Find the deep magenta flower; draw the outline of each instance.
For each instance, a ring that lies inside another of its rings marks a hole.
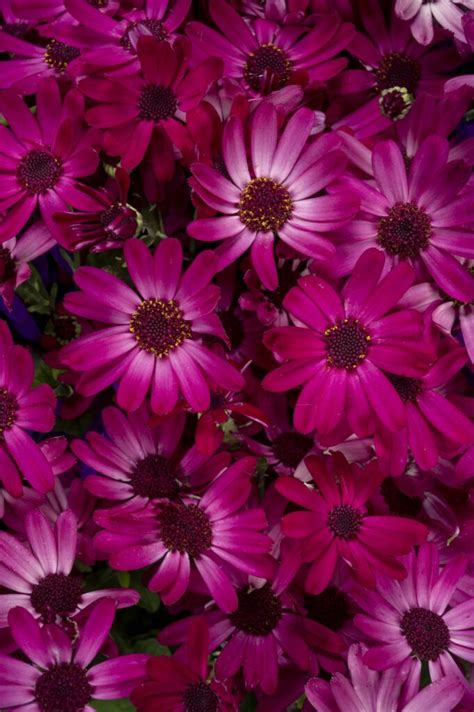
[[[138,40],[137,49],[141,71],[130,75],[105,78],[88,78],[81,81],[79,87],[84,94],[100,103],[85,112],[89,125],[105,130],[104,144],[108,154],[121,157],[121,164],[127,171],[135,168],[143,159],[149,146],[151,150],[151,160],[157,179],[168,179],[172,178],[174,163],[174,143],[184,154],[192,152],[193,144],[184,124],[186,112],[198,105],[210,87],[222,75],[222,62],[216,58],[211,58],[190,70],[190,42],[181,36],[172,43],[158,41],[152,37],[142,37]]]
[[[395,667],[380,674],[369,669],[363,662],[363,656],[368,648],[362,644],[353,644],[349,650],[348,657],[348,664],[351,680],[338,672],[331,678],[330,682],[316,678],[310,679],[304,688],[307,698],[317,712],[382,712],[392,710],[403,712],[451,712],[464,695],[464,687],[456,676],[448,675],[428,685],[418,692],[418,685],[413,691],[404,689],[409,671],[409,665],[405,664],[399,667]]]
[[[394,375],[389,378],[404,403],[407,427],[396,433],[382,432],[375,440],[375,446],[378,454],[387,464],[392,475],[400,475],[404,472],[410,451],[421,470],[429,470],[437,464],[440,455],[451,456],[462,448],[474,443],[474,425],[449,396],[446,387],[450,380],[457,376],[467,360],[465,349],[454,347],[440,357],[424,376],[417,378]]]
[[[347,58],[336,56],[347,47],[354,34],[354,29],[351,24],[342,22],[336,13],[320,15],[314,28],[307,27],[302,23],[285,25],[270,21],[252,20],[246,22],[238,12],[226,0],[210,0],[208,11],[221,33],[200,22],[192,22],[187,25],[186,31],[199,55],[221,57],[225,60],[225,76],[239,81],[243,89],[253,95],[280,89],[292,83],[323,82],[337,75],[347,64]]]
[[[55,397],[52,389],[49,385],[43,384],[33,388],[34,370],[33,358],[26,348],[14,345],[6,323],[0,320],[0,477],[7,491],[14,497],[20,497],[23,491],[22,474],[34,488],[44,494],[54,487],[54,477],[51,466],[39,446],[32,438],[28,431],[47,433],[53,428],[55,421],[54,409],[55,405]]]
[[[316,429],[321,433],[329,433],[346,417],[352,431],[362,438],[374,432],[375,418],[391,431],[398,431],[406,424],[402,401],[384,372],[416,377],[424,374],[430,355],[428,345],[415,341],[421,337],[422,322],[421,315],[413,310],[393,310],[397,303],[414,279],[414,272],[408,264],[399,264],[381,279],[386,260],[380,250],[370,249],[361,256],[340,296],[327,282],[315,276],[302,277],[286,296],[283,304],[298,325],[275,328],[266,333],[265,344],[286,363],[264,377],[263,386],[271,391],[284,392],[303,384],[294,412],[294,423],[299,432],[308,433]]]
[[[0,126],[0,159],[2,166],[2,178],[0,188],[0,211],[7,213],[0,223],[0,242],[4,241],[16,235],[28,221],[37,205],[45,223],[53,232],[52,214],[71,205],[78,209],[87,209],[88,205],[75,178],[92,174],[98,165],[98,155],[92,146],[93,134],[82,131],[83,97],[75,90],[70,91],[62,101],[57,83],[51,79],[41,81],[37,94],[37,111],[35,117],[21,98],[11,90],[0,93],[0,111],[8,121],[9,127]]]
[[[51,78],[58,81],[71,83],[73,79],[68,70],[69,64],[80,56],[80,49],[50,38],[47,44],[30,42],[0,30],[0,52],[9,54],[12,58],[2,61],[2,71],[0,77],[0,89],[11,89],[22,94],[32,94],[37,91],[43,79]]]
[[[213,651],[223,645],[216,662],[216,678],[223,681],[231,679],[242,670],[247,689],[259,688],[266,694],[274,694],[277,688],[281,665],[289,663],[292,667],[317,674],[318,666],[315,654],[321,654],[321,658],[340,655],[346,649],[343,640],[326,626],[307,619],[307,615],[297,606],[291,585],[299,559],[290,555],[281,561],[275,575],[266,582],[259,581],[257,585],[244,581],[239,584],[237,609],[229,614],[212,608],[204,612],[204,618],[209,628],[209,650]],[[191,620],[189,618],[171,624],[159,636],[160,642],[170,646],[186,640]]]
[[[191,0],[146,0],[140,4],[140,9],[132,9],[128,12],[112,17],[110,10],[114,10],[113,4],[108,0],[107,13],[101,12],[100,3],[105,0],[95,0],[91,2],[84,0],[66,0],[65,4],[68,12],[80,25],[80,33],[77,26],[68,22],[55,23],[48,26],[48,34],[65,43],[70,43],[81,48],[81,56],[74,65],[74,73],[81,76],[90,72],[94,73],[98,70],[128,73],[136,67],[136,56],[137,44],[140,37],[152,37],[160,41],[171,41],[175,36],[175,32],[185,19],[189,11]]]
[[[84,195],[84,199],[90,203],[87,209],[80,211],[61,212],[53,215],[53,220],[57,227],[55,236],[60,244],[70,251],[88,249],[92,252],[100,252],[112,249],[122,249],[124,241],[135,236],[138,232],[142,221],[137,211],[126,203],[130,187],[130,179],[128,173],[118,166],[115,170],[115,184],[97,190],[85,185],[80,187]]]
[[[165,499],[176,499],[183,490],[189,492],[190,485],[201,486],[215,477],[230,460],[230,455],[223,453],[212,459],[199,453],[195,444],[186,451],[181,441],[185,430],[186,418],[184,412],[169,416],[154,428],[149,427],[150,415],[148,407],[144,405],[134,413],[126,416],[116,408],[108,407],[101,414],[107,436],[94,432],[87,433],[86,440],[74,440],[71,448],[79,459],[95,471],[84,479],[85,488],[97,496],[115,503],[128,502],[137,499],[143,504],[150,500]]]
[[[174,409],[180,394],[194,411],[203,411],[208,408],[210,400],[209,390],[216,384],[226,389],[239,390],[244,383],[240,373],[224,360],[202,344],[202,334],[210,334],[222,338],[224,334],[220,321],[213,312],[219,298],[219,289],[209,283],[215,273],[216,259],[212,252],[206,250],[197,256],[186,272],[182,274],[182,249],[178,240],[170,238],[159,242],[153,258],[143,241],[131,240],[126,241],[124,252],[128,268],[137,291],[133,290],[122,281],[101,269],[84,266],[75,272],[75,283],[84,291],[67,294],[65,304],[69,312],[109,325],[102,329],[78,339],[64,348],[62,355],[63,362],[71,368],[83,373],[76,388],[84,395],[94,395],[119,380],[117,399],[120,406],[129,411],[136,410],[142,403],[147,393],[151,390],[151,407],[154,412],[167,413]]]
[[[147,678],[131,693],[131,700],[139,712],[187,712],[191,710],[202,710],[206,712],[233,712],[239,709],[239,696],[231,693],[232,681],[227,685],[216,681],[208,663],[209,647],[209,630],[203,617],[196,617],[191,621],[187,639],[174,656],[151,657],[147,666]]]
[[[37,222],[30,227],[18,238],[14,237],[2,243],[0,247],[0,294],[7,308],[11,310],[13,303],[15,289],[29,279],[31,272],[28,263],[49,250],[56,242],[49,230],[43,223]]]
[[[419,679],[423,662],[428,664],[431,680],[435,681],[446,675],[453,675],[466,684],[455,658],[474,663],[472,641],[474,622],[474,598],[450,608],[450,602],[466,569],[466,559],[461,556],[453,559],[440,570],[438,550],[434,544],[428,543],[421,546],[417,555],[411,553],[406,560],[408,575],[404,581],[398,582],[383,577],[378,580],[377,592],[361,591],[354,595],[365,613],[355,616],[355,623],[369,638],[380,643],[364,654],[364,662],[373,670],[387,670],[409,660],[411,680]]]
[[[331,242],[320,234],[334,229],[348,222],[358,209],[357,200],[349,192],[329,196],[320,194],[325,187],[343,173],[346,163],[345,155],[338,150],[339,142],[334,134],[323,136],[308,144],[314,121],[313,111],[301,108],[290,118],[283,132],[279,136],[277,111],[271,103],[263,102],[254,113],[250,131],[250,146],[245,140],[243,123],[237,116],[232,116],[225,126],[223,138],[223,156],[227,178],[215,169],[203,163],[193,164],[191,185],[203,201],[224,215],[213,218],[199,219],[188,224],[188,234],[197,239],[207,241],[224,241],[217,249],[220,270],[237,260],[250,246],[252,264],[264,286],[273,290],[279,285],[273,250],[275,235],[298,253],[318,259],[327,259],[335,254],[335,249]]]
[[[459,63],[459,57],[454,48],[445,42],[436,41],[428,47],[422,46],[412,38],[409,26],[396,16],[392,3],[384,7],[378,0],[365,0],[360,17],[364,32],[356,32],[347,49],[360,64],[343,72],[335,81],[333,106],[329,106],[328,114],[330,118],[343,95],[353,95],[358,98],[355,110],[334,124],[336,127],[348,125],[362,138],[373,136],[389,128],[392,124],[404,118],[425,94],[442,95],[447,71],[454,69]],[[426,114],[423,121],[430,121]]]
[[[343,188],[355,191],[361,199],[361,215],[349,225],[341,236],[335,272],[340,275],[349,273],[362,253],[370,247],[375,246],[383,250],[390,264],[408,261],[420,271],[424,266],[441,289],[462,302],[468,302],[474,299],[474,278],[455,257],[474,259],[472,220],[474,197],[467,185],[471,174],[470,166],[461,160],[448,160],[450,146],[447,140],[439,136],[430,136],[421,144],[412,161],[408,174],[401,150],[393,140],[376,143],[372,156],[372,163],[375,185],[355,178],[347,178],[340,182]]]
[[[96,537],[97,546],[110,554],[110,565],[119,570],[133,570],[157,564],[148,585],[150,590],[159,592],[163,601],[169,605],[179,600],[189,590],[191,570],[198,572],[210,594],[223,611],[230,612],[237,608],[238,598],[232,582],[232,575],[236,571],[259,577],[268,577],[272,570],[272,560],[267,556],[272,544],[272,540],[261,532],[267,525],[264,511],[259,508],[245,509],[251,490],[250,478],[255,468],[255,458],[244,457],[223,471],[208,487],[201,498],[183,496],[179,501],[162,501],[145,505],[136,502],[115,517],[113,510],[104,510],[96,515],[97,522],[107,530]]]
[[[382,470],[375,460],[362,468],[354,464],[350,466],[341,454],[334,454],[330,460],[311,456],[305,461],[318,491],[294,478],[280,477],[276,484],[277,490],[290,501],[304,507],[305,511],[292,512],[284,516],[282,522],[283,533],[287,536],[301,541],[303,559],[312,563],[304,585],[311,594],[320,594],[330,582],[334,574],[338,560],[342,559],[349,565],[355,577],[367,587],[374,588],[377,574],[382,573],[396,579],[404,579],[406,571],[396,558],[408,553],[414,544],[419,544],[425,540],[428,530],[423,524],[403,517],[373,516],[367,511],[367,502],[377,491],[384,477]]]
[[[24,544],[9,533],[0,532],[0,578],[3,587],[11,592],[0,594],[0,629],[8,626],[8,614],[16,605],[26,609],[43,624],[58,624],[69,632],[75,628],[69,623],[85,608],[99,599],[108,597],[114,600],[118,608],[126,607],[136,604],[140,597],[136,591],[121,588],[103,589],[87,593],[83,591],[83,581],[72,572],[77,552],[77,521],[72,512],[68,510],[59,515],[54,525],[39,510],[28,512],[25,521],[28,544]]]
[[[77,643],[73,647],[67,635],[55,625],[47,625],[43,629],[27,610],[19,607],[13,609],[9,615],[9,623],[14,640],[27,662],[0,653],[0,691],[2,703],[11,712],[32,712],[58,710],[65,712],[95,712],[90,703],[93,699],[113,700],[127,696],[144,677],[148,655],[138,654],[119,656],[94,665],[90,665],[107,639],[115,614],[115,604],[110,598],[98,602],[81,632]]]

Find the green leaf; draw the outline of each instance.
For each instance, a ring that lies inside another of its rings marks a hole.
[[[134,712],[136,709],[134,705],[127,699],[123,698],[124,699],[112,700],[96,700],[92,702],[92,707],[99,712]]]
[[[126,588],[130,587],[130,573],[126,571],[118,571],[117,573],[117,577],[121,587]]]
[[[241,701],[240,710],[242,712],[255,712],[257,705],[256,696],[252,693],[248,693],[242,702]]]
[[[160,644],[155,637],[142,640],[138,640],[134,643],[133,647],[133,651],[139,653],[144,653],[156,656],[168,656],[171,654],[170,649]]]

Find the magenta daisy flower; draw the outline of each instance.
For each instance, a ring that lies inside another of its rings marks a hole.
[[[217,385],[230,390],[240,390],[244,381],[237,370],[202,344],[202,334],[210,334],[222,338],[224,334],[220,321],[213,311],[219,299],[219,289],[210,283],[215,271],[216,259],[212,252],[206,250],[196,257],[186,272],[182,274],[182,249],[178,240],[170,238],[159,242],[153,258],[143,241],[133,240],[126,241],[124,249],[127,265],[137,291],[133,290],[120,280],[103,270],[91,267],[82,267],[75,272],[75,282],[83,291],[66,295],[65,304],[69,312],[108,325],[103,329],[82,337],[62,349],[62,360],[68,367],[83,373],[77,384],[78,391],[84,395],[96,394],[118,380],[117,402],[126,410],[134,411],[143,403],[147,392],[151,390],[151,407],[154,412],[167,413],[173,410],[180,394],[193,411],[206,411],[210,401],[209,390]]]
[[[53,79],[42,81],[37,93],[37,111],[35,116],[17,94],[11,91],[0,92],[0,111],[8,122],[9,128],[0,125],[0,158],[2,165],[2,177],[0,191],[0,211],[7,213],[0,223],[0,242],[16,235],[30,218],[35,208],[39,206],[42,217],[47,226],[54,231],[52,215],[70,205],[78,209],[85,208],[85,196],[80,190],[75,178],[89,175],[95,171],[98,163],[98,155],[91,145],[92,134],[82,132],[83,98],[76,90],[70,91],[62,102],[58,86]]]
[[[353,24],[343,23],[336,13],[320,15],[315,28],[310,28],[302,24],[281,24],[270,21],[251,20],[246,22],[226,0],[210,0],[208,11],[221,33],[197,21],[187,24],[186,33],[191,38],[196,51],[203,56],[223,57],[225,64],[225,76],[240,81],[244,90],[254,95],[280,89],[291,83],[323,82],[337,75],[347,64],[347,58],[335,57],[347,47],[354,34]]]
[[[264,378],[262,385],[270,391],[283,392],[304,384],[297,401],[294,414],[295,427],[305,434],[317,429],[321,433],[329,433],[346,417],[352,431],[362,438],[374,432],[375,418],[391,431],[400,430],[406,422],[402,401],[383,371],[417,378],[426,372],[428,345],[415,341],[422,336],[422,316],[414,310],[392,310],[413,280],[414,272],[408,264],[399,264],[381,279],[386,260],[380,251],[372,249],[365,252],[356,265],[340,296],[327,282],[315,276],[302,277],[286,296],[283,304],[298,325],[271,329],[265,336],[265,344],[285,363]]]
[[[0,77],[0,89],[10,89],[22,94],[32,94],[37,91],[43,79],[51,78],[55,80],[72,82],[73,78],[68,71],[68,65],[80,56],[80,50],[74,47],[51,38],[46,44],[35,44],[0,30],[0,52],[9,54],[12,58],[2,61],[2,71]]]
[[[426,268],[438,286],[451,296],[463,302],[468,302],[474,299],[474,278],[453,255],[470,259],[474,258],[473,233],[471,228],[474,200],[472,192],[466,189],[471,173],[470,166],[459,160],[448,161],[449,142],[439,136],[430,136],[420,146],[412,161],[408,174],[402,152],[396,143],[390,140],[377,143],[373,151],[372,162],[375,185],[351,177],[340,182],[343,188],[355,191],[361,198],[361,215],[340,234],[339,259],[335,269],[339,275],[351,272],[359,256],[369,247],[375,246],[384,251],[389,263],[410,262],[419,269]]]
[[[98,68],[109,71],[130,72],[130,65],[136,65],[136,53],[138,41],[143,36],[152,37],[159,41],[171,41],[175,36],[176,31],[186,18],[191,5],[191,0],[146,0],[140,3],[140,9],[134,9],[124,14],[120,12],[120,17],[113,17],[101,11],[99,1],[89,2],[85,0],[66,0],[67,11],[80,25],[80,34],[76,25],[66,22],[52,24],[48,26],[48,34],[65,43],[70,43],[81,48],[81,56],[74,66],[75,75],[83,75],[96,72]]]
[[[198,486],[214,478],[230,460],[230,455],[222,453],[217,457],[211,459],[200,454],[195,445],[183,452],[182,439],[186,422],[185,413],[169,416],[154,428],[149,428],[150,415],[148,407],[144,406],[127,417],[116,408],[108,407],[101,413],[107,437],[91,431],[86,436],[86,442],[76,439],[72,444],[72,449],[79,459],[96,472],[87,476],[84,481],[85,488],[97,496],[115,502],[129,502],[137,499],[143,504],[151,500],[162,499],[176,499],[183,488],[192,483]]]
[[[379,712],[397,709],[401,712],[452,712],[465,693],[463,686],[457,677],[450,675],[442,678],[426,686],[422,691],[418,692],[418,686],[413,690],[406,691],[403,686],[407,680],[410,666],[406,665],[395,667],[380,674],[370,670],[363,662],[363,656],[367,649],[364,644],[353,644],[349,650],[348,657],[348,666],[351,680],[338,672],[331,678],[330,682],[312,677],[305,686],[305,692],[308,700],[314,708],[320,712]]]
[[[216,250],[219,257],[219,269],[223,269],[236,260],[250,247],[252,264],[264,286],[272,291],[279,285],[273,250],[275,235],[298,253],[318,259],[327,259],[335,254],[335,249],[331,242],[320,234],[334,229],[348,222],[358,209],[357,200],[348,192],[329,196],[320,194],[327,185],[343,173],[346,163],[344,155],[338,148],[339,142],[335,135],[325,135],[307,145],[314,121],[313,111],[301,108],[289,120],[282,134],[278,134],[277,110],[268,102],[263,102],[255,112],[251,123],[250,146],[246,145],[243,122],[234,115],[226,124],[223,137],[223,157],[228,178],[204,163],[192,165],[193,178],[191,182],[193,189],[204,202],[224,215],[218,217],[195,220],[188,225],[188,233],[194,238],[205,241],[225,240]],[[250,153],[251,163],[247,157],[247,147]]]
[[[105,130],[104,144],[108,154],[121,156],[121,165],[127,170],[133,169],[142,161],[149,146],[151,147],[151,162],[157,178],[163,180],[172,178],[174,163],[174,143],[183,155],[192,155],[193,143],[183,123],[187,112],[198,105],[210,87],[222,75],[222,62],[216,58],[211,58],[189,70],[190,54],[190,42],[180,36],[172,45],[167,42],[159,42],[152,37],[141,37],[138,42],[137,49],[141,72],[112,78],[89,78],[81,81],[79,87],[84,94],[100,103],[86,112],[86,118],[90,125]],[[129,139],[133,133],[133,142]]]
[[[57,242],[43,223],[37,222],[29,228],[18,238],[14,237],[2,243],[0,247],[0,294],[8,309],[12,310],[15,289],[29,279],[31,272],[28,263],[45,253]]]
[[[238,591],[238,608],[229,615],[211,608],[203,614],[209,628],[209,650],[213,651],[224,644],[217,658],[215,670],[217,679],[222,680],[231,679],[242,669],[246,689],[260,688],[265,694],[274,694],[277,688],[280,668],[289,663],[298,669],[307,671],[314,663],[315,651],[324,655],[340,655],[346,647],[340,636],[323,625],[307,619],[306,614],[296,606],[294,595],[290,587],[298,560],[291,556],[284,558],[272,580],[254,585],[243,582]],[[170,646],[180,643],[186,639],[191,619],[187,618],[167,627],[159,636],[160,642]]]
[[[334,127],[351,126],[360,138],[373,136],[389,128],[394,123],[404,118],[419,98],[429,94],[443,95],[443,87],[449,72],[459,65],[459,56],[453,47],[445,43],[436,42],[427,47],[422,46],[412,38],[409,27],[396,16],[392,5],[386,8],[377,0],[365,0],[360,17],[365,32],[357,32],[348,47],[348,51],[361,64],[356,68],[350,68],[335,79],[333,88],[339,98],[345,95],[355,95],[357,108],[350,114],[335,123],[331,120],[334,112],[340,113],[339,101],[335,100],[328,110],[328,117]]]
[[[238,709],[238,698],[230,693],[226,686],[213,679],[208,680],[212,673],[208,664],[209,644],[209,633],[206,623],[202,617],[196,617],[191,622],[187,639],[185,643],[174,656],[151,657],[147,666],[147,679],[132,692],[131,700],[139,712],[186,712],[193,710],[207,712],[233,712]]]
[[[224,611],[229,612],[237,608],[237,595],[232,582],[232,572],[239,571],[259,577],[267,577],[272,571],[272,562],[267,555],[272,545],[271,540],[261,532],[267,525],[264,510],[257,508],[245,509],[251,490],[250,478],[255,468],[255,458],[245,457],[229,467],[211,483],[202,497],[183,497],[178,501],[163,501],[153,504],[129,506],[128,511],[115,516],[113,510],[104,510],[96,516],[97,522],[108,531],[97,534],[96,545],[110,555],[110,565],[119,570],[134,570],[157,563],[148,585],[150,590],[159,592],[164,602],[169,605],[179,600],[189,588],[191,569],[199,574],[211,596]]]
[[[474,662],[472,642],[474,622],[474,598],[453,607],[449,606],[460,580],[466,572],[466,561],[463,556],[452,559],[441,571],[439,565],[439,555],[435,545],[430,543],[422,545],[417,555],[411,553],[406,560],[408,575],[404,581],[398,582],[384,578],[379,579],[377,592],[361,591],[354,595],[365,613],[355,616],[355,623],[369,638],[380,643],[364,654],[364,662],[373,670],[386,670],[409,660],[411,680],[418,680],[423,663],[428,664],[431,680],[435,681],[446,675],[453,675],[465,683],[462,673],[455,660]]]
[[[89,616],[76,644],[72,647],[70,639],[61,629],[54,625],[49,625],[42,628],[27,610],[17,607],[9,613],[9,623],[12,635],[24,658],[20,660],[0,653],[0,692],[3,705],[11,712],[43,712],[57,710],[64,712],[95,712],[90,703],[95,699],[113,700],[128,696],[134,687],[144,678],[149,655],[139,654],[119,656],[94,665],[92,663],[106,641],[115,616],[115,604],[110,598],[99,601]]]
[[[439,358],[422,378],[412,378],[404,376],[391,376],[390,380],[400,396],[405,406],[407,427],[396,433],[383,432],[375,441],[376,450],[380,458],[387,462],[391,474],[400,475],[404,472],[410,451],[421,470],[429,470],[437,464],[440,454],[451,455],[474,442],[474,426],[471,421],[453,401],[446,392],[446,384],[458,374],[466,362],[466,353],[464,349],[455,347]]]
[[[40,492],[45,493],[52,489],[54,484],[54,476],[50,465],[39,446],[32,438],[28,431],[46,433],[53,428],[55,421],[54,409],[55,405],[55,397],[52,389],[49,385],[43,384],[33,388],[34,368],[33,358],[25,348],[14,345],[8,328],[4,321],[0,322],[0,477],[7,491],[16,498],[22,495],[22,474],[34,488]]]
[[[67,511],[60,514],[54,525],[39,511],[31,511],[26,517],[25,523],[28,544],[24,544],[7,532],[0,532],[0,572],[3,588],[10,592],[0,594],[0,628],[8,626],[8,614],[13,607],[19,606],[27,610],[43,624],[56,623],[69,632],[72,620],[82,610],[93,602],[105,597],[113,598],[118,608],[131,606],[138,602],[140,594],[130,589],[103,589],[84,594],[82,580],[73,573],[74,562],[77,554],[77,522],[72,512]]]
[[[55,235],[59,243],[72,252],[87,249],[91,252],[100,252],[112,249],[122,249],[124,241],[135,236],[138,232],[141,224],[141,218],[136,210],[127,203],[127,199],[130,187],[130,179],[127,173],[119,166],[115,170],[115,182],[111,187],[107,186],[97,190],[85,185],[81,187],[85,198],[90,204],[87,209],[80,211],[55,213],[52,218],[58,228]]]
[[[350,567],[355,577],[367,587],[374,588],[377,574],[382,573],[397,579],[405,578],[406,570],[395,558],[409,552],[412,546],[425,540],[428,530],[424,525],[407,518],[386,516],[371,516],[366,509],[367,502],[377,491],[384,477],[377,462],[368,463],[363,469],[356,465],[349,465],[341,454],[335,454],[330,460],[311,456],[305,461],[316,486],[317,491],[298,480],[282,476],[276,483],[277,490],[290,501],[305,507],[305,511],[291,512],[283,517],[282,526],[284,535],[301,541],[303,559],[312,563],[305,582],[306,590],[313,594],[320,594],[331,581],[339,559],[343,559]]]

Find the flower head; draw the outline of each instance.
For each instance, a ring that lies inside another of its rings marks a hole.
[[[92,145],[93,135],[82,130],[83,98],[76,90],[69,91],[62,102],[58,84],[52,78],[41,82],[37,93],[38,111],[34,117],[27,105],[17,94],[10,90],[0,93],[0,109],[10,127],[0,126],[0,159],[4,166],[0,190],[0,210],[7,212],[0,225],[0,243],[15,236],[28,221],[35,208],[39,207],[43,221],[54,233],[53,213],[66,209],[67,205],[82,209],[84,202],[84,194],[80,192],[76,178],[89,175],[97,168],[98,156]]]
[[[214,383],[231,390],[239,390],[243,383],[241,376],[232,366],[204,346],[201,340],[205,332],[222,337],[222,327],[213,310],[219,298],[219,289],[209,283],[215,271],[216,258],[209,250],[200,254],[182,275],[182,249],[178,240],[169,238],[160,242],[153,257],[143,243],[136,240],[127,241],[124,249],[127,265],[137,291],[133,290],[120,280],[105,271],[91,267],[78,268],[74,279],[83,292],[69,293],[64,301],[69,312],[109,325],[77,340],[64,348],[61,359],[70,367],[83,373],[76,388],[84,395],[93,395],[119,380],[117,399],[120,406],[129,411],[137,410],[147,394],[151,390],[151,407],[154,412],[168,413],[175,407],[180,395],[194,411],[206,410],[209,404],[209,389]]]
[[[453,596],[466,569],[466,559],[461,556],[454,558],[440,570],[438,550],[433,543],[425,543],[420,548],[418,554],[412,552],[406,559],[408,575],[405,581],[398,582],[382,577],[377,584],[377,592],[359,591],[355,598],[366,613],[355,616],[355,624],[379,645],[370,648],[363,658],[366,665],[373,670],[387,670],[406,661],[410,664],[410,676],[419,679],[422,663],[428,664],[431,680],[435,681],[447,674],[453,674],[464,683],[463,675],[455,662],[455,658],[472,662],[474,658],[472,650],[472,637],[474,602],[472,598],[458,605],[450,606]]]
[[[402,401],[384,372],[416,377],[423,374],[432,356],[428,345],[407,340],[421,336],[422,316],[413,310],[394,311],[394,307],[414,279],[414,272],[407,264],[399,264],[381,279],[385,261],[383,254],[377,250],[368,250],[362,255],[339,296],[329,283],[315,276],[302,277],[286,296],[284,305],[298,326],[275,328],[266,333],[265,344],[285,363],[265,377],[262,385],[272,391],[284,392],[304,383],[295,407],[294,422],[299,432],[308,433],[316,428],[322,434],[330,432],[346,417],[353,431],[360,436],[366,436],[373,432],[375,418],[390,431],[401,430],[405,421]]]
[[[195,220],[188,227],[188,233],[197,239],[207,241],[224,240],[217,250],[220,270],[239,258],[250,246],[252,264],[264,286],[272,291],[279,285],[273,249],[275,235],[296,252],[317,259],[327,259],[334,255],[334,246],[322,234],[347,223],[357,210],[357,201],[349,192],[333,196],[319,195],[328,184],[342,174],[347,162],[334,136],[322,136],[309,145],[308,141],[314,122],[313,112],[307,109],[299,109],[289,120],[283,132],[278,132],[278,112],[270,102],[264,102],[254,113],[250,131],[250,148],[245,140],[243,122],[235,116],[230,118],[224,130],[223,141],[223,153],[226,175],[203,163],[193,164],[192,187],[203,201],[223,215],[219,217]],[[247,158],[249,147],[251,162]]]
[[[178,601],[190,587],[191,568],[197,571],[216,603],[227,613],[236,609],[238,600],[232,581],[233,572],[238,571],[260,577],[270,576],[273,564],[267,555],[271,547],[271,540],[261,532],[266,526],[265,512],[259,508],[244,509],[250,494],[250,477],[255,467],[255,459],[244,457],[226,469],[210,484],[202,497],[183,497],[176,501],[166,500],[144,506],[136,502],[116,515],[113,510],[105,510],[95,516],[106,531],[97,536],[97,545],[110,553],[110,565],[119,570],[131,570],[157,563],[148,585],[151,590],[160,592],[163,601],[168,605]]]
[[[283,534],[301,541],[303,559],[312,563],[305,584],[308,593],[320,594],[331,581],[338,562],[341,558],[350,566],[354,576],[366,586],[372,589],[375,585],[376,575],[382,573],[401,580],[407,575],[404,567],[397,561],[397,557],[408,553],[413,545],[423,542],[428,532],[425,526],[413,520],[401,517],[371,516],[367,510],[366,503],[377,490],[384,475],[375,461],[362,468],[356,465],[349,465],[341,454],[334,454],[331,460],[308,456],[306,463],[318,491],[293,478],[281,477],[276,483],[277,490],[290,501],[304,507],[305,511],[292,512],[283,517],[282,524]]]
[[[90,665],[105,643],[114,619],[115,605],[111,599],[102,599],[91,611],[77,642],[73,647],[66,633],[53,624],[42,627],[25,608],[16,607],[11,611],[8,618],[12,636],[27,662],[0,653],[0,687],[2,691],[2,703],[12,712],[25,709],[25,705],[42,712],[89,712],[92,708],[89,703],[94,699],[116,699],[126,696],[143,679],[148,656],[143,654],[119,656],[95,665]]]

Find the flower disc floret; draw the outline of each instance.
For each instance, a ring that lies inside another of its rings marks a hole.
[[[41,712],[77,712],[83,710],[90,700],[92,695],[92,688],[87,679],[86,672],[77,664],[63,662],[50,668],[40,676],[36,683],[35,692],[36,701]]]
[[[142,302],[132,315],[130,321],[130,332],[134,334],[139,348],[160,358],[168,355],[171,351],[179,346],[187,339],[192,339],[192,333],[190,323],[184,320],[182,311],[175,300],[155,299],[149,299]]]
[[[165,86],[150,84],[143,89],[138,100],[139,116],[142,119],[149,120],[157,123],[173,116],[177,109],[178,105],[176,96],[172,88]]]
[[[17,168],[17,179],[23,189],[27,191],[30,195],[39,194],[43,194],[54,187],[60,179],[62,172],[62,163],[58,157],[48,151],[41,149],[32,149],[23,157]]]
[[[441,654],[448,649],[450,642],[449,629],[441,616],[428,609],[422,608],[413,608],[404,613],[400,626],[403,634],[406,638],[415,655],[422,661],[436,661]]]
[[[350,370],[356,369],[365,358],[369,349],[371,338],[364,326],[360,324],[358,319],[348,318],[327,328],[324,333],[327,355],[326,359],[328,366]]]
[[[186,689],[183,696],[184,708],[184,712],[216,712],[219,708],[219,699],[213,690],[204,682],[199,682],[191,685]]]
[[[257,92],[261,90],[263,81],[267,72],[271,75],[271,84],[273,89],[279,89],[285,86],[290,78],[291,70],[291,63],[286,54],[283,50],[270,43],[262,44],[255,52],[250,53],[244,67],[243,74],[245,80],[252,89]]]
[[[187,505],[180,503],[166,503],[160,509],[158,517],[161,538],[165,546],[171,551],[177,551],[182,554],[186,553],[193,558],[198,557],[209,549],[212,545],[212,527],[208,515],[196,505]]]
[[[427,247],[432,234],[431,219],[422,208],[418,207],[415,203],[396,203],[388,212],[387,216],[380,219],[378,227],[378,243],[389,255],[398,256],[403,259],[418,257],[419,253]]]
[[[43,623],[55,623],[56,616],[67,615],[75,611],[80,601],[82,593],[82,585],[80,579],[77,577],[60,573],[50,573],[38,583],[34,585],[31,594],[31,603],[36,612],[40,614]]]
[[[278,231],[291,218],[293,209],[293,202],[288,191],[283,185],[268,177],[259,177],[250,181],[241,193],[239,205],[239,217],[242,223],[255,232]]]
[[[282,616],[282,606],[280,600],[276,597],[268,583],[260,588],[250,589],[243,589],[238,592],[238,608],[230,617],[232,624],[248,635],[259,636],[269,635],[277,626]]]

